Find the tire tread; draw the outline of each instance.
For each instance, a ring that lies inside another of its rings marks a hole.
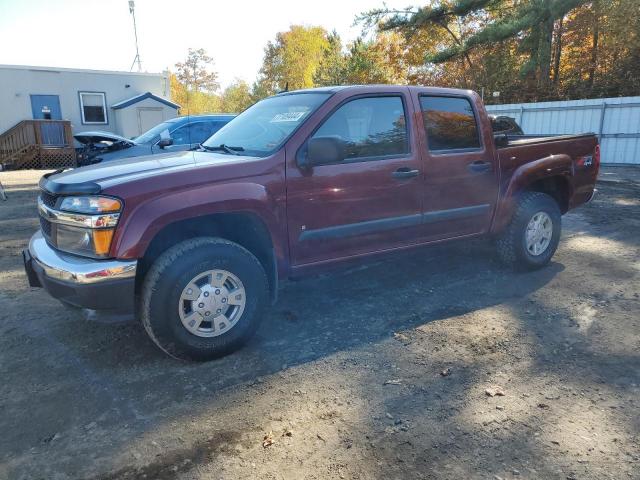
[[[143,327],[154,344],[169,356],[181,360],[188,358],[176,349],[173,343],[174,348],[161,342],[155,334],[151,320],[151,302],[155,288],[163,273],[167,269],[184,255],[198,248],[210,246],[224,246],[230,248],[238,249],[254,262],[262,274],[264,284],[268,286],[268,280],[262,264],[252,253],[237,243],[219,237],[197,237],[177,244],[171,247],[159,256],[152,265],[144,278],[140,300],[140,317]]]
[[[502,263],[514,269],[530,268],[536,268],[537,266],[525,263],[518,254],[518,245],[520,232],[518,230],[520,223],[526,219],[524,218],[529,210],[539,204],[544,203],[550,200],[557,206],[557,204],[554,199],[545,193],[533,191],[526,191],[520,195],[514,212],[510,222],[504,231],[496,240],[496,248],[498,256]]]

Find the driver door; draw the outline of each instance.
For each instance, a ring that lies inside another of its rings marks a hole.
[[[379,94],[356,97],[351,96],[340,103],[326,116],[310,137],[338,137],[345,145],[346,158],[338,164],[317,165],[312,168],[302,168],[287,154],[287,213],[292,266],[297,267],[337,260],[415,243],[420,231],[420,225],[423,177],[421,156],[413,132],[412,105],[406,88],[398,87]]]

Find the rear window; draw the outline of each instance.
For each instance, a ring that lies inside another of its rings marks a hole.
[[[421,96],[420,99],[424,125],[427,136],[429,150],[438,152],[456,150],[473,150],[480,149],[480,143],[477,125],[473,109],[468,99],[459,97],[425,96]]]

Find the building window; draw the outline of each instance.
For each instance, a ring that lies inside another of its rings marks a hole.
[[[100,92],[79,92],[81,116],[82,116],[82,124],[108,124],[106,106],[106,97],[104,93]]]

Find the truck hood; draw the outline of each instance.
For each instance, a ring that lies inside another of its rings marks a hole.
[[[122,142],[127,143],[134,146],[136,142],[130,139],[114,134],[110,132],[102,131],[86,131],[74,134],[74,139],[80,143],[84,145],[97,143],[105,141],[106,142]]]
[[[206,152],[182,151],[184,152],[162,154],[122,159],[63,171],[59,170],[43,176],[40,182],[41,188],[54,194],[68,195],[75,194],[95,194],[101,192],[105,188],[136,180],[148,176],[163,175],[201,165],[233,163],[256,158]]]

